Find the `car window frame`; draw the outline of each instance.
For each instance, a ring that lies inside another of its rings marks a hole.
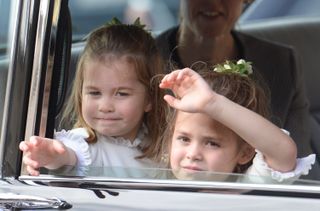
[[[58,184],[64,187],[68,186],[70,182],[75,182],[81,184],[84,182],[96,184],[101,183],[113,188],[127,189],[162,190],[171,190],[197,192],[205,191],[208,192],[230,193],[246,191],[260,191],[270,195],[277,193],[284,193],[285,196],[290,196],[292,191],[296,192],[298,197],[302,197],[304,194],[311,193],[310,198],[314,197],[319,198],[320,190],[318,186],[313,187],[307,186],[291,186],[256,184],[251,184],[223,183],[196,181],[183,181],[173,180],[166,181],[137,179],[101,178],[68,177],[48,175],[39,177],[33,177],[28,175],[24,172],[20,174],[21,162],[21,153],[19,152],[18,145],[21,140],[25,139],[41,130],[41,124],[36,124],[45,114],[38,110],[39,107],[43,109],[43,102],[41,96],[35,99],[33,95],[40,93],[40,89],[44,90],[44,85],[34,88],[38,90],[29,98],[30,92],[23,92],[23,89],[34,89],[32,86],[32,79],[36,78],[40,75],[35,71],[50,73],[49,67],[42,63],[51,64],[53,58],[49,61],[52,54],[47,46],[54,45],[54,40],[45,41],[40,34],[32,43],[36,47],[38,42],[39,51],[44,51],[45,56],[37,58],[30,56],[26,62],[24,57],[26,53],[37,54],[37,50],[30,51],[28,43],[33,36],[36,37],[36,33],[48,33],[52,35],[52,31],[48,30],[48,24],[39,17],[36,25],[29,25],[28,21],[33,18],[38,14],[37,10],[41,10],[42,8],[40,3],[35,0],[30,2],[26,1],[20,5],[19,14],[20,19],[16,26],[20,27],[16,32],[14,38],[17,42],[13,45],[17,51],[11,54],[16,56],[10,64],[10,81],[12,89],[8,95],[5,112],[7,116],[5,124],[4,131],[15,131],[14,134],[5,133],[1,138],[1,148],[2,178],[9,178],[13,177],[25,182],[30,181],[41,182],[48,185]],[[46,0],[50,6],[45,9],[49,19],[52,18],[54,9],[59,10],[58,6],[55,8],[52,4],[53,0]],[[23,93],[23,99],[17,100],[14,96],[21,92]],[[28,101],[27,111],[25,107],[17,106],[20,104],[25,105]],[[34,104],[37,109],[31,108],[30,101]],[[33,121],[29,121],[28,113],[33,117]],[[21,41],[21,36],[27,34],[26,38]],[[22,65],[18,63],[19,59],[25,62]],[[17,76],[20,72],[25,72],[21,77]],[[37,59],[41,60],[36,67]],[[27,124],[31,124],[30,129],[25,129],[28,128]],[[18,130],[16,122],[20,123]],[[29,27],[23,28],[24,23]],[[17,68],[19,71],[12,71]],[[26,20],[22,17],[28,17]],[[43,0],[41,4],[45,4]],[[54,30],[51,25],[51,30]]]

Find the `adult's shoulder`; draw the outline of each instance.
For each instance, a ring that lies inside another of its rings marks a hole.
[[[263,38],[258,37],[254,36],[241,32],[237,31],[233,31],[233,35],[240,46],[242,52],[242,56],[249,61],[252,61],[255,66],[263,73],[269,75],[273,72],[278,75],[276,76],[282,77],[279,75],[284,74],[283,77],[287,79],[293,77],[292,75],[299,67],[297,54],[295,48],[292,46],[284,44]]]
[[[268,52],[272,52],[278,54],[294,54],[295,50],[293,46],[270,40],[269,39],[251,35],[244,32],[238,31],[233,31],[233,34],[235,38],[240,45],[244,52],[242,52],[246,55],[253,53],[256,55],[260,53],[260,54],[264,54]]]
[[[233,34],[241,49],[244,57],[250,60],[254,60],[257,63],[264,63],[268,61],[272,63],[289,65],[287,64],[289,63],[296,65],[296,49],[292,46],[263,38],[237,31],[233,31]]]

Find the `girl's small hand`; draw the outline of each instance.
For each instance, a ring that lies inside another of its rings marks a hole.
[[[65,153],[66,149],[64,145],[60,141],[36,136],[32,136],[29,141],[22,141],[19,146],[20,150],[24,151],[23,163],[27,166],[27,170],[29,174],[35,176],[39,175],[39,167],[54,168],[55,166],[55,162],[59,159],[59,155]]]
[[[205,112],[205,108],[209,103],[213,102],[216,95],[216,93],[212,91],[206,82],[199,74],[192,70],[188,68],[183,69],[174,71],[164,77],[160,83],[159,87],[165,89],[171,89],[175,95],[175,97],[167,94],[164,98],[167,103],[172,107],[186,112]]]

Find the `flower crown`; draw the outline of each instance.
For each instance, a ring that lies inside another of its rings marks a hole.
[[[144,30],[147,30],[145,29],[146,25],[142,24],[140,21],[140,17],[137,18],[133,23],[134,24],[125,24],[121,22],[118,18],[114,17],[109,21],[104,24],[104,25],[108,27],[110,26],[119,25],[123,25],[132,26],[130,25],[136,26]]]
[[[248,62],[243,59],[241,59],[236,62],[231,61],[227,60],[224,63],[215,65],[213,71],[223,73],[233,73],[238,74],[242,76],[247,76],[253,73],[252,65],[250,64],[253,62]]]

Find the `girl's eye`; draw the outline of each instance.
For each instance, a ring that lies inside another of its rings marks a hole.
[[[115,95],[118,96],[128,96],[129,94],[129,93],[121,91],[118,91],[118,93],[117,91]]]
[[[207,146],[212,147],[220,147],[220,144],[214,141],[207,141],[206,144]]]
[[[88,94],[93,96],[97,96],[101,94],[99,91],[89,91]]]
[[[178,140],[182,142],[186,143],[190,142],[190,139],[188,137],[184,136],[178,136],[177,139]]]

